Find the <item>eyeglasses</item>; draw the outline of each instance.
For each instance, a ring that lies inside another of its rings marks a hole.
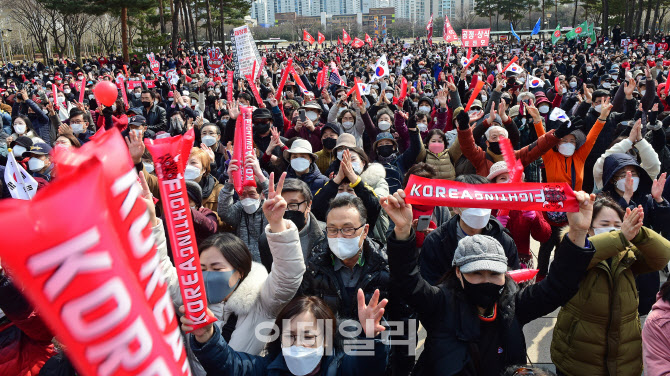
[[[83,124],[81,125],[85,124],[85,121],[70,121],[70,123],[71,125],[76,124]]]
[[[308,334],[294,335],[290,334],[282,334],[281,341],[283,347],[289,347],[297,344],[299,338],[300,344],[306,347],[311,347],[316,345],[317,338],[320,336],[316,335]]]
[[[306,200],[303,201],[298,203],[288,203],[287,205],[287,209],[291,211],[295,211],[299,210],[300,205],[308,201]]]
[[[327,235],[330,237],[337,237],[338,233],[342,233],[343,236],[347,237],[351,237],[355,235],[356,231],[360,229],[366,225],[364,224],[360,226],[355,228],[351,227],[348,227],[340,229],[333,227],[326,227]]]

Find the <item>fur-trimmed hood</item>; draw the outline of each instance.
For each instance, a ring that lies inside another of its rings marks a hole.
[[[362,172],[361,177],[362,181],[372,187],[379,196],[378,190],[380,183],[385,182],[386,175],[386,171],[383,165],[379,163],[370,163],[366,169]]]
[[[210,307],[219,320],[224,320],[224,311],[230,311],[234,313],[238,316],[242,316],[247,315],[260,297],[261,290],[268,276],[268,272],[262,264],[256,262],[252,262],[251,270],[248,276],[243,280],[230,297],[227,302],[211,305],[215,307]]]

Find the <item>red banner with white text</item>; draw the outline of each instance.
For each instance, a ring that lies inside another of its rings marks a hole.
[[[571,212],[577,212],[580,208],[574,192],[567,183],[524,183],[484,184],[476,185],[462,183],[450,180],[431,179],[411,175],[405,190],[407,203],[413,204],[468,208],[485,208],[496,209]]]
[[[197,329],[215,321],[216,318],[207,314],[207,305],[204,284],[189,203],[184,176],[184,170],[188,161],[194,138],[194,131],[191,129],[182,136],[171,137],[154,140],[146,139],[145,143],[147,148],[153,157],[156,174],[158,180],[167,231],[176,268],[186,317],[195,323],[193,327]]]

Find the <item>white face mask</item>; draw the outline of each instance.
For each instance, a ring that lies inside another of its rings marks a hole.
[[[36,172],[40,171],[44,168],[45,164],[43,160],[33,157],[29,159],[28,164],[30,171]]]
[[[217,88],[216,90],[215,88],[215,93],[218,94],[222,93],[221,92],[221,90]]]
[[[603,82],[603,85],[602,83],[603,88],[608,89],[612,88],[611,87],[611,83],[609,82]]]
[[[469,110],[468,113],[469,117],[473,117],[477,115],[479,112],[479,110]]]
[[[217,142],[215,137],[213,136],[208,135],[202,137],[202,141],[206,146],[210,147],[214,145]]]
[[[72,123],[71,126],[74,134],[76,135],[80,134],[84,132],[84,125],[82,124],[76,123]]]
[[[616,186],[620,191],[625,192],[625,190],[626,178],[621,178],[616,182]],[[640,178],[638,177],[632,177],[633,181],[633,191],[636,192],[639,186]]]
[[[310,162],[308,159],[304,158],[295,158],[290,161],[291,167],[297,172],[302,172],[308,170],[310,166]]]
[[[343,155],[344,149],[342,149],[337,152],[337,159],[341,161],[343,157]]]
[[[324,353],[324,347],[322,346],[315,348],[308,348],[300,346],[293,346],[286,348],[282,348],[282,353],[289,371],[294,375],[299,376],[303,376],[308,374],[315,370],[322,358]]]
[[[139,99],[141,97],[141,93],[139,93],[135,92],[134,94],[135,98]]]
[[[197,179],[200,175],[201,174],[201,170],[195,166],[187,165],[184,171],[184,176],[185,180],[193,180]]]
[[[145,169],[148,173],[152,173],[154,170],[154,165],[151,163],[147,163],[143,162],[143,165]]]
[[[68,94],[72,91],[69,89],[65,89],[63,90],[64,94]]]
[[[129,131],[135,133],[135,135],[139,138],[143,137],[142,136],[141,132],[143,131],[140,129],[132,129]]]
[[[360,162],[352,162],[352,167],[355,173],[360,175],[362,171],[362,167]]]
[[[619,228],[613,227],[603,227],[601,228],[593,228],[594,234],[594,235],[598,235],[600,234],[619,230]]]
[[[419,112],[420,111],[428,113],[430,112],[431,108],[430,106],[420,106],[419,108]]]
[[[549,106],[540,106],[538,109],[540,113],[545,114],[549,113]]]
[[[569,84],[571,88],[576,88],[577,86],[577,82],[573,81],[571,81],[570,84]]]
[[[485,95],[481,95],[481,100],[482,102],[486,102],[487,98],[487,96]]]
[[[577,146],[571,143],[564,143],[560,145],[559,145],[558,149],[559,153],[566,157],[572,156],[574,154],[576,147]]]
[[[390,100],[392,100],[393,96],[393,95],[394,94],[389,92],[385,94],[386,98]]]
[[[563,87],[562,90],[562,94],[568,93],[567,92],[567,88]]]
[[[595,106],[594,109],[597,113],[601,113],[602,106],[603,105],[599,104]]]
[[[340,193],[336,194],[336,197],[356,197],[355,195],[349,192],[338,192]]]
[[[462,211],[460,217],[464,220],[465,224],[474,229],[482,229],[486,226],[489,221],[491,209],[469,208]]]
[[[21,158],[26,149],[25,147],[19,145],[15,145],[12,149],[12,152],[16,158]]]
[[[347,122],[343,122],[342,124],[345,129],[350,129],[354,126],[354,122],[350,121],[345,121]]]
[[[246,198],[240,201],[243,207],[243,209],[247,214],[251,214],[255,213],[258,209],[260,205],[260,199]]]
[[[112,112],[115,112],[117,107],[116,108],[116,104],[114,104],[110,107],[112,108]]]
[[[306,112],[306,116],[310,121],[315,122],[318,118],[318,114],[316,112],[308,111],[310,112]]]
[[[427,131],[427,124],[423,123],[417,123],[417,128],[418,128],[420,132],[424,132]]]
[[[641,90],[640,93],[643,97],[644,96],[646,92],[646,90]]]
[[[14,126],[14,128],[17,134],[21,135],[25,133],[27,128],[26,124],[22,123],[15,123]]]
[[[390,129],[391,125],[391,123],[387,121],[380,121],[378,124],[378,128],[382,131],[386,131]]]
[[[351,259],[353,256],[357,254],[360,248],[359,244],[361,235],[358,236],[353,238],[344,238],[340,237],[334,238],[328,238],[328,244],[330,249],[333,254],[341,260]]]
[[[198,100],[192,99],[191,104],[191,106],[197,106],[198,102],[196,101]]]
[[[91,94],[92,95],[88,95],[88,99],[90,100],[94,100],[95,98],[95,96]]]

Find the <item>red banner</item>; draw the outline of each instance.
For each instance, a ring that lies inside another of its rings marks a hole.
[[[57,96],[58,91],[57,86],[56,84],[52,84],[52,94],[54,109],[57,111],[59,111],[60,107],[58,100],[58,94]]]
[[[192,128],[183,135],[153,140],[146,138],[145,143],[147,148],[153,157],[156,174],[158,179],[167,231],[176,268],[186,317],[194,322],[193,328],[197,329],[215,321],[216,318],[207,314],[207,304],[202,273],[199,258],[188,197],[183,176],[194,138],[194,132]]]
[[[150,218],[145,204],[139,197],[138,177],[129,154],[117,152],[126,147],[125,143],[118,130],[113,127],[108,133],[101,129],[89,143],[74,151],[56,153],[56,172],[60,178],[75,174],[79,167],[95,157],[104,162],[104,182],[108,195],[107,202],[111,209],[111,215],[116,218],[121,227],[118,232],[129,236],[120,236],[119,240],[123,245],[123,249],[131,251],[125,253],[131,269],[145,292],[145,297],[155,315],[156,323],[168,345],[173,349],[172,353],[183,375],[188,375],[188,361],[179,329],[179,324],[175,315],[165,276],[158,264],[160,260],[156,257],[157,251],[154,237],[151,234]]]
[[[320,45],[321,44],[325,41],[325,36],[320,32],[318,32],[317,41]]]
[[[471,48],[472,47],[483,47],[489,45],[490,28],[485,29],[463,29],[461,37],[463,47]]]
[[[433,42],[432,43],[433,27],[433,15],[432,13],[428,24],[426,27],[427,33],[427,41],[430,46],[432,46]]]
[[[226,89],[227,93],[227,101],[230,103],[234,102],[233,101],[233,90],[234,92],[233,83],[233,79],[234,71],[227,71],[227,85]]]
[[[12,278],[25,287],[24,292],[58,339],[67,349],[67,355],[81,375],[190,375],[187,362],[185,371],[172,359],[184,349],[168,345],[157,324],[157,317],[168,317],[172,303],[170,298],[159,312],[153,312],[147,303],[143,288],[126,257],[143,248],[152,236],[144,221],[124,232],[118,213],[119,209],[110,203],[115,199],[109,195],[109,185],[104,177],[106,166],[96,157],[87,160],[67,176],[63,176],[39,192],[32,201],[4,200],[0,205],[0,225],[3,230],[3,246],[0,250],[0,255]],[[135,223],[142,208],[132,207],[129,218]],[[127,241],[137,247],[131,250],[126,248]],[[67,220],[62,219],[67,212]]]
[[[276,92],[275,97],[278,101],[280,101],[282,96],[282,92],[289,74],[292,69],[293,58],[289,58],[289,59],[286,66],[283,71],[282,74],[279,85]]]
[[[308,92],[307,88],[306,87],[300,77],[297,73],[293,67],[291,67],[291,75],[298,86],[300,87],[303,94]]]
[[[458,37],[449,21],[447,14],[445,16],[443,31],[443,40],[448,43],[450,42],[454,42],[458,41]]]
[[[574,193],[567,183],[523,183],[483,184],[477,185],[461,183],[456,181],[424,178],[412,175],[409,179],[405,192],[407,195],[406,202],[412,204],[467,208],[478,208],[520,210],[576,212],[580,209]]]
[[[241,110],[240,115],[243,119],[243,123],[241,128],[243,136],[242,151],[243,158],[246,159],[247,156],[254,155],[255,153],[253,142],[253,124],[252,119],[253,107],[243,107]],[[243,187],[249,186],[256,187],[253,168],[245,163],[242,175],[242,183]]]
[[[370,36],[366,33],[365,36],[365,42],[369,44],[371,48],[373,46],[373,42]]]
[[[360,48],[364,46],[365,42],[362,40],[356,37],[353,42],[352,45],[354,48]]]
[[[304,29],[303,32],[303,40],[308,42],[311,46],[312,45],[315,43],[315,39]]]
[[[128,107],[127,91],[126,87],[125,82],[123,77],[118,77],[121,88],[122,98],[127,109]]]
[[[350,43],[351,41],[351,39],[349,35],[344,28],[343,31],[342,43],[346,45]]]

